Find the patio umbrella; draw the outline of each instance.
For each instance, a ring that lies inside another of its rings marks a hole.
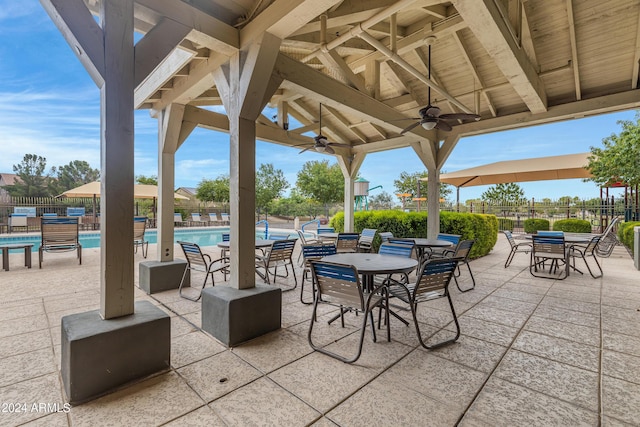
[[[82,198],[93,197],[93,211],[95,216],[96,208],[96,198],[100,196],[100,190],[101,186],[99,181],[94,181],[66,191],[56,197]],[[134,199],[154,199],[154,212],[155,210],[155,200],[158,196],[158,186],[145,184],[134,184]],[[188,198],[174,192],[174,198],[177,199],[188,200]]]

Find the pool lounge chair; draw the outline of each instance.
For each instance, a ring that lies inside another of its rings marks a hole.
[[[184,226],[188,224],[188,222],[183,220],[182,215],[180,212],[175,212],[174,215],[174,225]]]
[[[200,213],[192,213],[191,215],[191,219],[189,222],[189,226],[204,226],[208,225],[208,221],[207,221],[201,217]]]
[[[43,258],[44,252],[64,252],[76,250],[80,265],[82,261],[82,248],[79,239],[79,217],[68,217],[46,218],[41,219],[41,244],[39,250],[39,268],[42,268]]]
[[[147,259],[148,249],[148,242],[145,238],[145,234],[147,219],[146,217],[134,217],[134,250],[136,254],[137,252],[138,246],[141,246],[143,258]]]

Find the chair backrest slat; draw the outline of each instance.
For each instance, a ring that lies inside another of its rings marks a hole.
[[[202,253],[200,248],[197,244],[189,242],[179,241],[179,243],[188,262],[191,269],[198,271],[207,271],[207,264]]]
[[[79,221],[77,217],[63,217],[47,218],[43,217],[41,220],[41,244],[43,248],[54,246],[75,246],[79,244]]]
[[[564,236],[550,235],[543,236],[538,234],[539,235],[532,235],[533,256],[535,256],[535,253],[556,254],[565,254],[565,247]]]
[[[382,242],[384,242],[388,241],[394,237],[392,232],[382,232],[378,233],[380,237]]]
[[[415,245],[402,244],[387,242],[380,244],[378,254],[398,256],[410,258]]]
[[[454,244],[455,246],[460,241],[461,237],[461,235],[448,234],[444,233],[440,233],[436,236],[438,240],[443,240],[448,241]]]
[[[331,227],[318,227],[317,230],[317,234],[331,233],[335,232],[335,229]]]
[[[457,245],[455,249],[454,253],[452,257],[455,258],[459,258],[464,261],[468,260],[472,247],[476,240],[461,240]]]
[[[509,243],[512,248],[516,246],[517,246],[517,244],[511,232],[507,230],[503,230],[502,232],[506,237]]]
[[[287,260],[291,258],[293,253],[296,241],[295,239],[283,239],[274,241],[268,254],[269,261],[280,261]]]

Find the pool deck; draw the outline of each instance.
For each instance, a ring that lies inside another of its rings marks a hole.
[[[171,370],[65,412],[60,372],[60,320],[65,315],[99,308],[100,249],[83,249],[83,264],[78,266],[74,253],[46,254],[43,268],[25,269],[21,254],[12,254],[10,272],[0,271],[0,415],[0,425],[67,426],[137,425],[154,426],[231,426],[264,425],[293,426],[316,425],[509,426],[590,425],[617,426],[640,425],[640,276],[625,248],[617,247],[611,257],[602,260],[604,277],[599,279],[573,274],[564,281],[533,278],[528,271],[528,255],[518,253],[509,269],[502,267],[510,248],[501,234],[495,249],[487,256],[470,263],[478,284],[474,290],[462,295],[453,285],[452,294],[463,333],[457,343],[430,352],[420,347],[413,328],[392,320],[392,342],[372,342],[368,331],[362,357],[351,366],[311,350],[306,337],[312,307],[300,304],[298,291],[283,293],[282,329],[229,350],[200,329],[200,303],[181,299],[175,290],[149,296],[135,287],[136,300],[148,300],[170,314],[172,325]],[[317,324],[320,340],[334,349],[349,351],[356,342],[355,325],[359,319],[348,315],[346,328],[324,322],[334,313],[324,309]],[[424,332],[439,337],[452,331],[444,299],[420,305],[419,314]],[[149,259],[154,259],[155,245],[150,245]],[[208,247],[210,254],[219,255],[218,248]],[[216,286],[224,285],[221,275],[216,277]],[[464,268],[461,282],[468,283]],[[136,263],[144,260],[138,251]]]

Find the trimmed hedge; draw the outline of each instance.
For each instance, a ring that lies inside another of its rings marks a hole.
[[[532,234],[538,231],[548,231],[550,224],[548,220],[542,219],[530,218],[523,221],[524,229],[525,233]]]
[[[440,232],[450,234],[459,234],[464,239],[472,239],[476,240],[469,257],[476,258],[488,254],[492,249],[497,241],[498,221],[494,215],[476,214],[449,212],[440,212]],[[363,211],[354,213],[354,232],[360,232],[365,228],[371,228],[391,232],[397,237],[427,237],[427,212],[411,212],[407,213],[396,210],[388,210],[386,211]],[[344,212],[339,212],[330,220],[330,225],[338,232],[344,231]],[[373,242],[374,251],[376,252],[380,244],[380,238],[377,233]]]
[[[507,218],[497,218],[498,224],[498,228],[499,230],[508,231],[513,231],[514,227],[514,220]]]
[[[592,233],[592,228],[590,222],[586,220],[576,219],[566,219],[562,220],[554,221],[553,228],[554,231],[558,231],[580,233]]]
[[[637,221],[633,222],[624,222],[619,225],[617,234],[620,241],[633,253],[634,251],[634,227],[640,226],[640,222]]]

